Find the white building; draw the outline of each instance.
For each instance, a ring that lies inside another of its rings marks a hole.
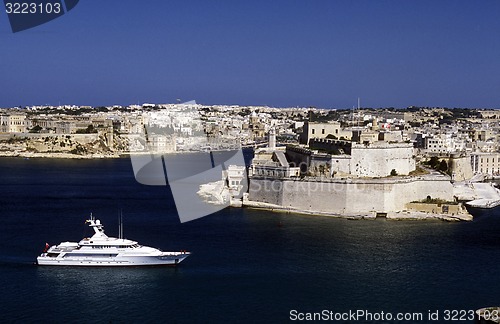
[[[149,141],[150,147],[153,152],[160,153],[168,153],[175,152],[176,150],[176,143],[175,138],[171,136],[161,135],[150,135],[149,137]]]
[[[25,133],[27,130],[27,122],[26,115],[17,113],[15,114],[9,114],[11,115],[6,114],[0,116],[0,132],[15,133]]]
[[[452,134],[442,134],[438,135],[425,137],[424,142],[424,148],[427,153],[440,154],[447,154],[461,152],[465,150],[467,143],[465,139],[457,137]]]
[[[341,127],[340,122],[322,123],[305,122],[303,128],[303,132],[300,139],[301,143],[308,145],[311,138],[325,138],[329,135],[332,135],[338,138],[340,137]]]
[[[5,133],[9,132],[9,116],[7,115],[0,115],[0,133]]]
[[[222,171],[222,175],[223,179],[226,179],[228,187],[230,191],[238,192],[242,190],[244,186],[244,181],[246,178],[246,166],[229,165],[227,169]]]
[[[492,153],[474,152],[476,153],[471,153],[470,158],[473,173],[476,174],[480,173],[484,174],[495,175],[500,175],[500,153],[496,152],[497,153]]]
[[[277,150],[271,151],[273,150],[263,149],[260,151],[256,151],[254,160],[253,158],[252,163],[250,170],[250,176],[257,176],[269,178],[283,178],[300,177],[300,167],[291,167],[283,151]]]

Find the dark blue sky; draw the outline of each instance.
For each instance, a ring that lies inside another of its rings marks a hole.
[[[106,105],[150,102],[162,103],[193,99],[206,104],[246,104],[277,106],[307,106],[349,108],[356,104],[357,97],[361,97],[362,106],[369,107],[445,106],[450,107],[500,107],[500,0],[466,1],[323,1],[317,0],[249,1],[81,0],[75,9],[57,19],[39,27],[12,34],[5,12],[0,12],[0,107],[20,105],[57,104]]]

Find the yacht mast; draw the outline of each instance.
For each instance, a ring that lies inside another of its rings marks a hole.
[[[119,234],[118,238],[121,239],[123,239],[123,221],[122,210],[120,210],[119,225]]]

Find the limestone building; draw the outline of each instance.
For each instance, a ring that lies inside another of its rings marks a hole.
[[[493,153],[488,153],[476,152],[470,154],[470,161],[473,173],[476,174],[480,173],[484,174],[493,175],[500,175],[500,153],[497,152]]]
[[[329,135],[332,135],[339,139],[341,131],[341,126],[339,122],[321,123],[305,122],[303,128],[303,132],[301,135],[300,140],[301,144],[309,145],[309,140],[313,138],[325,138]]]
[[[4,114],[0,116],[0,132],[9,133],[22,133],[26,132],[27,128],[27,120],[25,114],[21,114],[15,113],[17,114]]]

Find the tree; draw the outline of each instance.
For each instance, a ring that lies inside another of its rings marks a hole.
[[[448,165],[446,161],[444,160],[442,160],[439,164],[438,170],[443,172],[447,172],[448,168]]]
[[[31,130],[30,128],[29,133],[40,133],[40,132],[42,129],[42,127],[38,125],[34,126]]]
[[[92,124],[91,124],[85,129],[77,129],[76,132],[78,134],[86,134],[97,133],[97,128],[96,130]]]
[[[394,169],[392,169],[390,173],[390,176],[397,176],[398,174],[396,170]]]
[[[439,160],[436,156],[432,156],[434,157],[431,157],[428,163],[432,168],[437,168],[439,165]]]

